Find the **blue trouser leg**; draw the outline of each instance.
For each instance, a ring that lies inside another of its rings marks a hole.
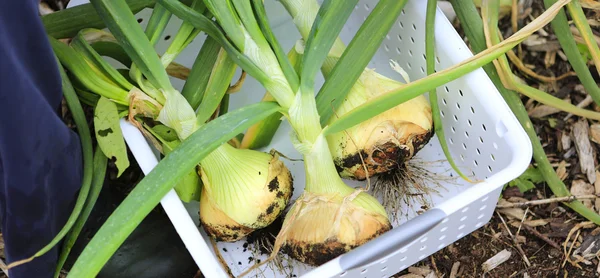
[[[82,173],[81,148],[78,136],[65,125],[57,113],[62,96],[61,81],[56,62],[38,14],[38,0],[1,0],[0,5],[0,208],[1,230],[5,243],[5,254],[8,263],[29,257],[50,242],[63,226],[71,212],[74,200],[81,183]],[[10,270],[10,278],[51,277],[54,271],[59,249],[55,247],[51,252],[28,263]]]

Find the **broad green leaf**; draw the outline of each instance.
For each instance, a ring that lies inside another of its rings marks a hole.
[[[591,59],[592,59],[591,54],[588,48],[585,44],[580,43],[576,43],[578,49],[582,57],[587,64]]]
[[[539,183],[544,181],[544,179],[542,173],[538,170],[540,169],[533,167],[529,167],[524,173],[519,176],[519,178],[528,180],[534,183]]]
[[[548,118],[548,122],[551,128],[555,128],[558,123],[558,120],[555,118]]]
[[[509,186],[517,186],[522,193],[523,193],[535,188],[535,183],[540,183],[544,181],[544,179],[540,171],[534,167],[529,168],[522,174],[517,178],[509,182]]]
[[[162,160],[156,166],[147,176],[142,179],[106,221],[85,248],[71,269],[67,277],[75,277],[80,278],[95,277],[113,254],[125,240],[149,213],[158,205],[160,201],[176,184],[183,176],[187,174],[211,152],[255,123],[268,116],[281,110],[277,104],[269,102],[260,102],[228,113],[202,126]]]
[[[107,158],[115,158],[115,164],[118,169],[117,178],[129,167],[129,162],[127,154],[127,150],[119,123],[119,117],[117,108],[115,103],[101,96],[96,106],[94,113],[94,125],[96,137],[99,146]]]
[[[535,188],[535,185],[530,181],[523,179],[517,178],[509,183],[510,186],[516,186],[518,187],[520,192],[523,193]]]

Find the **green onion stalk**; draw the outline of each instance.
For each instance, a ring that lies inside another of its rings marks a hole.
[[[327,136],[328,144],[337,168],[343,178],[347,178],[361,180],[381,174],[395,171],[418,152],[423,147],[428,143],[433,134],[432,113],[431,106],[424,95],[420,95],[403,103],[349,129]],[[369,68],[365,68],[346,96],[335,103],[332,97],[320,94],[316,97],[322,124],[328,125],[335,121],[337,117],[342,116],[351,111],[358,106],[405,84],[386,77]],[[319,10],[319,5],[316,0],[282,0],[281,2],[291,16],[301,35],[303,40],[307,40],[313,24]],[[327,58],[320,69],[327,80],[330,76],[337,62],[347,48],[340,38],[336,38]],[[296,49],[299,53],[304,51],[302,43],[298,43]]]
[[[276,244],[297,260],[314,265],[321,264],[365,242],[390,229],[391,225],[384,209],[375,198],[361,190],[357,190],[346,185],[338,174],[319,119],[314,94],[314,79],[319,67],[326,55],[316,57],[308,52],[304,55],[302,77],[298,78],[297,74],[276,40],[270,36],[270,31],[265,17],[256,18],[254,12],[264,12],[262,1],[233,1],[205,0],[206,5],[227,35],[228,40],[218,34],[209,34],[220,40],[231,52],[231,57],[241,57],[240,65],[260,82],[286,112],[285,116],[294,130],[292,137],[295,147],[303,156],[305,164],[306,182],[303,194],[297,199],[287,215]],[[311,53],[328,53],[326,49],[329,38],[327,31],[339,32],[345,21],[335,22],[334,13],[330,11],[322,24],[334,23],[337,27],[329,28],[314,38],[314,44],[321,46]],[[193,13],[175,1],[160,1],[175,14],[181,16],[187,14],[184,18],[198,25],[204,20],[200,14]],[[343,9],[348,16],[353,8],[352,4],[333,1],[328,1],[331,10]],[[317,223],[331,223],[331,225],[321,225]]]
[[[223,144],[201,161],[200,173],[191,170],[174,189],[183,201],[199,200],[202,207],[200,219],[208,234],[219,240],[230,241],[238,240],[255,229],[262,228],[274,221],[287,205],[292,193],[292,181],[290,172],[276,154],[264,153],[252,150],[237,149],[228,144]],[[235,70],[235,65],[223,50],[219,53],[207,85],[203,100],[196,113],[184,97],[167,81],[165,69],[200,31],[184,22],[167,51],[160,59],[154,59],[154,66],[145,61],[138,61],[131,56],[140,75],[136,79],[147,85],[135,90],[148,99],[165,103],[159,112],[147,116],[156,122],[164,125],[174,131],[177,136],[176,140],[168,140],[159,136],[155,130],[142,128],[141,123],[137,125],[146,135],[151,134],[162,144],[163,153],[167,155],[189,136],[204,125],[223,98],[223,94],[226,90]],[[79,74],[87,80],[99,82],[107,78],[103,75],[86,75],[72,68],[75,75]],[[138,33],[136,41],[134,47],[143,48],[141,41],[145,37],[143,33]],[[151,91],[161,93],[165,99],[154,98],[146,91],[149,87]],[[157,27],[155,32],[147,32],[148,38],[158,37],[162,29]],[[105,69],[124,80],[123,76],[108,65]],[[86,87],[89,91],[102,95],[105,91],[92,87]],[[200,11],[202,1],[194,1],[191,7]],[[103,3],[109,12],[113,5],[107,3]],[[67,55],[62,55],[67,65],[69,60]],[[96,62],[106,62],[98,56]],[[152,47],[147,38],[146,45]],[[203,185],[200,190],[200,177]],[[115,33],[115,37],[119,39],[119,34]],[[130,114],[131,120],[136,114]],[[127,50],[122,41],[119,42]],[[165,9],[163,14],[169,14]],[[148,72],[144,74],[143,67]],[[119,13],[112,13],[117,17]]]
[[[105,61],[90,45],[95,39],[105,35],[103,31],[95,29],[83,29],[75,36],[69,45],[49,37],[52,48],[60,61],[74,78],[74,83],[81,86],[77,89],[85,89],[89,93],[94,93],[109,99],[121,107],[128,107],[131,116],[139,114],[148,117],[157,117],[164,104],[150,97],[137,87],[132,84],[120,73]]]

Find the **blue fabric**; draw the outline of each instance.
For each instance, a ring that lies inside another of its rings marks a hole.
[[[5,254],[8,263],[31,256],[51,241],[64,225],[72,209],[82,178],[81,148],[78,136],[65,125],[58,114],[62,97],[61,81],[54,56],[38,13],[38,0],[0,0],[0,210],[1,230],[5,243]],[[10,278],[22,278],[52,277],[55,267],[59,251],[56,247],[45,255],[28,263],[10,270]]]

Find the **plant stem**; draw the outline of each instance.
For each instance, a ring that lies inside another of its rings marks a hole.
[[[570,192],[557,175],[550,163],[541,144],[526,110],[519,97],[516,93],[507,89],[503,86],[498,74],[492,65],[489,64],[482,67],[496,86],[516,117],[519,121],[529,137],[533,148],[533,157],[537,164],[540,171],[546,182],[555,195],[559,197],[569,196]],[[450,0],[451,3],[461,23],[461,25],[474,51],[479,52],[484,51],[486,48],[482,21],[474,4],[470,1]],[[590,209],[585,207],[580,201],[574,201],[566,204],[581,215],[597,224],[600,224],[600,216]]]
[[[593,99],[596,104],[600,105],[600,89],[596,83],[577,47],[574,37],[570,29],[566,14],[562,9],[555,17],[551,23],[552,28],[569,62],[573,68],[586,91]],[[544,0],[545,7],[548,8],[559,0]]]
[[[594,111],[581,108],[574,105],[566,102],[547,93],[527,85],[523,84],[519,82],[514,82],[513,84],[518,92],[527,96],[528,97],[541,103],[561,110],[578,116],[596,120],[600,120],[600,113]]]
[[[196,58],[192,67],[189,75],[182,89],[182,94],[190,104],[193,109],[196,110],[200,104],[206,89],[214,65],[221,47],[218,42],[211,37],[207,36],[205,41],[201,48],[199,53]]]
[[[457,174],[466,181],[472,182],[457,166],[449,150],[444,131],[440,114],[437,92],[436,88],[429,91],[429,96],[432,112],[432,116],[434,131],[438,138],[441,147],[448,162]],[[435,74],[435,53],[434,49],[435,43],[435,20],[437,4],[437,0],[428,0],[427,6],[425,43],[427,75]]]
[[[85,202],[84,207],[72,230],[68,234],[62,246],[62,249],[58,261],[54,278],[58,277],[67,259],[69,254],[94,207],[95,204],[102,189],[105,178],[108,160],[100,148],[98,147],[95,152],[93,160],[93,177],[90,191],[88,197]]]
[[[587,22],[587,18],[583,10],[579,1],[572,1],[566,6],[570,14],[572,19],[580,33],[586,44],[596,66],[596,69],[600,75],[600,49],[595,39],[595,36],[592,31],[589,24]]]

